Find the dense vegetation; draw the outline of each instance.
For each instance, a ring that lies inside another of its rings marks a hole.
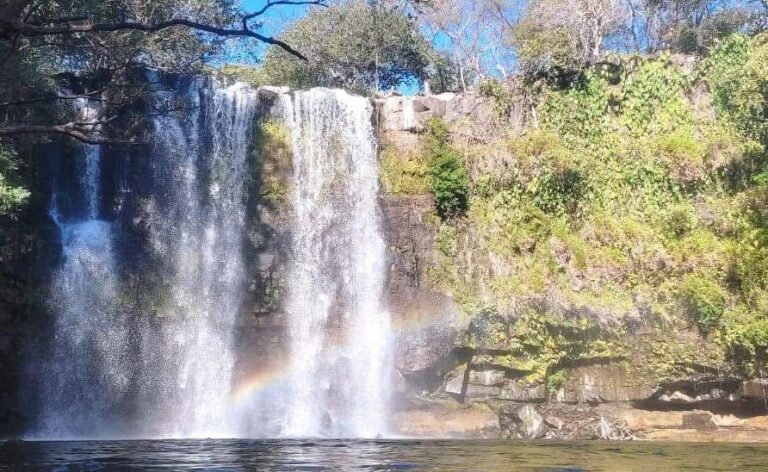
[[[467,314],[487,318],[497,313],[517,319],[508,348],[520,345],[540,373],[556,384],[561,362],[586,357],[645,356],[642,362],[662,377],[690,363],[719,369],[727,359],[745,375],[760,374],[768,357],[768,131],[768,35],[749,37],[737,34],[720,40],[692,67],[680,56],[616,56],[613,68],[589,67],[564,87],[542,80],[526,86],[527,93],[536,95],[536,104],[523,133],[512,132],[504,122],[515,94],[496,81],[480,87],[502,117],[496,128],[485,131],[483,143],[461,138],[467,133],[461,122],[450,126],[454,140],[435,148],[435,128],[441,136],[446,125],[430,123],[424,137],[421,156],[400,157],[384,149],[384,187],[396,194],[420,193],[419,177],[433,190],[440,221],[436,244],[440,260],[431,277],[454,296]],[[446,197],[443,188],[458,188],[454,177],[429,171],[432,162],[442,159],[448,147],[461,158],[451,168],[467,172],[468,205],[449,213],[443,209],[457,199]],[[648,332],[651,340],[643,349],[628,350],[626,330]],[[688,346],[668,334],[696,331],[705,344]],[[414,173],[420,162],[426,171]]]

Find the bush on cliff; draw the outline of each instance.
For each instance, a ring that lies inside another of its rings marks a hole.
[[[428,173],[430,177],[430,184],[438,214],[444,219],[463,215],[468,207],[468,192],[467,181],[468,177],[459,152],[449,142],[449,136],[446,124],[438,118],[431,118],[427,124],[428,143],[427,150],[429,155],[428,164]]]

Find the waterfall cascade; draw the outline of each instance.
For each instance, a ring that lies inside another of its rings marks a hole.
[[[239,84],[228,88],[206,87],[194,82],[186,94],[194,112],[184,117],[165,115],[154,120],[155,157],[154,178],[163,192],[151,204],[153,217],[149,236],[156,256],[165,260],[170,267],[167,301],[156,313],[163,321],[143,338],[139,382],[141,403],[159,405],[173,429],[161,428],[162,433],[180,437],[228,437],[236,434],[227,410],[227,401],[235,357],[233,345],[233,327],[242,299],[245,278],[242,245],[244,236],[245,206],[244,183],[247,167],[248,148],[256,104],[256,92]],[[172,98],[159,96],[158,100]]]
[[[87,219],[64,219],[58,209],[56,191],[52,196],[49,214],[60,230],[63,252],[63,265],[53,276],[51,303],[57,312],[51,358],[44,371],[44,399],[39,429],[40,435],[57,437],[61,435],[84,435],[94,431],[108,435],[120,434],[117,427],[120,409],[130,379],[126,374],[128,337],[127,320],[117,310],[117,281],[112,243],[112,224],[98,219],[100,149],[96,146],[86,146],[81,185]],[[77,106],[87,119],[96,113],[90,104],[81,100]]]
[[[284,97],[294,154],[294,183],[292,204],[294,212],[292,258],[288,280],[288,309],[292,362],[292,375],[284,434],[290,436],[329,436],[373,437],[386,432],[389,319],[381,304],[385,272],[385,244],[381,235],[378,211],[378,171],[371,117],[371,106],[367,100],[338,90],[315,89]]]
[[[86,145],[80,170],[81,208],[59,213],[55,192],[49,212],[62,231],[63,263],[54,276],[52,293],[55,331],[44,373],[40,418],[35,436],[52,438],[177,437],[229,437],[258,434],[300,436],[371,437],[386,433],[389,363],[389,318],[381,303],[385,271],[385,245],[379,230],[377,164],[369,101],[338,91],[318,89],[279,96],[291,137],[294,159],[291,238],[285,307],[291,360],[277,400],[283,406],[274,410],[256,401],[246,410],[229,405],[238,353],[235,341],[236,321],[247,290],[244,243],[247,231],[246,211],[251,133],[258,106],[258,92],[240,84],[225,88],[203,79],[194,79],[179,90],[154,92],[151,99],[158,105],[180,99],[191,106],[186,113],[156,116],[151,123],[152,146],[146,187],[134,207],[117,206],[118,221],[104,221],[108,200],[100,195],[103,166],[100,148]],[[149,308],[135,300],[127,279],[138,272],[130,260],[117,263],[127,220],[141,220],[149,259],[163,272],[151,289],[159,295]],[[244,425],[242,415],[265,417],[278,426],[274,433]],[[79,104],[82,114],[97,113],[87,101]],[[120,211],[137,211],[141,216],[120,217]],[[118,178],[123,193],[131,193],[124,178]]]

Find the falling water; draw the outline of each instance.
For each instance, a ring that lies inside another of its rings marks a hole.
[[[101,150],[100,146],[90,145],[86,145],[85,148],[84,170],[82,172],[81,184],[85,198],[86,215],[88,219],[96,219],[98,216],[98,208],[100,197],[99,189],[100,185],[101,167]],[[80,109],[83,120],[87,122],[93,122],[97,121],[99,113],[99,108],[98,104],[83,98],[76,99],[76,106]],[[99,125],[93,125],[92,130],[99,130]]]
[[[98,147],[84,145],[78,192],[80,205],[61,214],[54,194],[49,213],[62,232],[63,262],[54,274],[52,304],[55,317],[51,353],[43,369],[42,409],[36,437],[60,438],[171,437],[230,437],[245,434],[280,434],[286,436],[372,437],[387,433],[390,321],[381,304],[385,273],[385,245],[381,234],[378,207],[378,170],[369,101],[340,91],[320,89],[281,95],[280,103],[291,134],[294,161],[289,262],[285,306],[288,317],[290,367],[271,404],[248,403],[249,407],[232,410],[230,396],[236,375],[235,326],[247,292],[243,244],[246,236],[246,207],[251,133],[258,106],[258,93],[245,85],[222,87],[207,79],[179,80],[174,90],[156,90],[149,101],[156,108],[183,102],[189,108],[183,113],[157,115],[150,121],[151,146],[146,147],[138,188],[129,188],[130,179],[118,178],[121,198],[132,198],[130,205],[116,205],[117,221],[104,220],[109,204],[102,196],[102,153]],[[89,118],[99,113],[86,101],[78,102],[81,114]],[[118,255],[132,254],[138,248],[143,256],[118,262]],[[147,279],[136,286],[135,277]]]
[[[244,235],[245,207],[244,185],[247,167],[248,148],[256,104],[256,93],[248,87],[237,85],[227,88],[203,87],[196,83],[188,90],[188,99],[194,111],[185,117],[161,116],[154,121],[155,155],[163,158],[155,167],[155,179],[165,192],[150,204],[155,210],[150,238],[157,254],[170,263],[171,271],[168,299],[158,312],[161,328],[144,336],[141,378],[141,398],[149,402],[163,402],[151,415],[169,417],[165,424],[153,425],[162,435],[178,437],[231,437],[236,433],[228,416],[227,402],[234,363],[233,330],[244,290],[244,266],[241,247]]]
[[[53,276],[51,306],[56,310],[55,329],[50,359],[44,371],[44,400],[39,428],[41,435],[52,437],[90,436],[96,434],[119,435],[120,404],[125,398],[129,380],[124,367],[129,362],[127,345],[129,341],[125,318],[118,312],[117,299],[118,292],[112,242],[112,224],[98,219],[99,183],[101,152],[99,147],[87,145],[84,150],[83,170],[80,185],[87,219],[64,218],[59,211],[56,192],[52,195],[49,215],[60,230],[63,252],[63,265]],[[93,120],[99,111],[94,105],[84,100],[77,100],[77,108],[84,120]]]
[[[61,229],[64,261],[54,278],[55,337],[46,367],[40,422],[35,436],[60,438],[83,437],[219,437],[236,435],[226,409],[234,363],[233,330],[244,292],[244,267],[242,256],[245,215],[245,180],[250,136],[256,105],[256,92],[242,85],[224,88],[203,79],[196,79],[182,91],[156,91],[151,98],[160,105],[181,99],[190,107],[185,114],[165,114],[153,118],[153,144],[150,157],[152,193],[141,198],[143,211],[149,216],[148,244],[159,278],[152,290],[156,293],[151,310],[137,306],[114,260],[117,224],[98,219],[101,153],[98,147],[86,145],[80,173],[83,208],[74,213],[88,215],[85,221],[60,216],[54,195],[50,214]],[[81,114],[94,113],[86,103],[81,108]]]
[[[289,272],[287,310],[289,317],[292,364],[288,404],[283,435],[300,437],[325,436],[372,437],[386,432],[389,319],[381,304],[385,270],[385,245],[381,235],[378,211],[378,173],[370,105],[366,99],[335,90],[315,89],[284,96],[294,153],[293,212],[293,256]]]

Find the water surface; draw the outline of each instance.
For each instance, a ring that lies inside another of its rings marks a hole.
[[[589,443],[484,441],[426,441],[284,440],[133,440],[129,441],[13,442],[0,444],[0,470],[126,471],[130,470],[299,471],[477,471],[496,472],[520,470],[537,471],[660,471],[676,470],[729,471],[768,470],[768,444],[691,444],[631,442],[624,443],[594,442]]]

